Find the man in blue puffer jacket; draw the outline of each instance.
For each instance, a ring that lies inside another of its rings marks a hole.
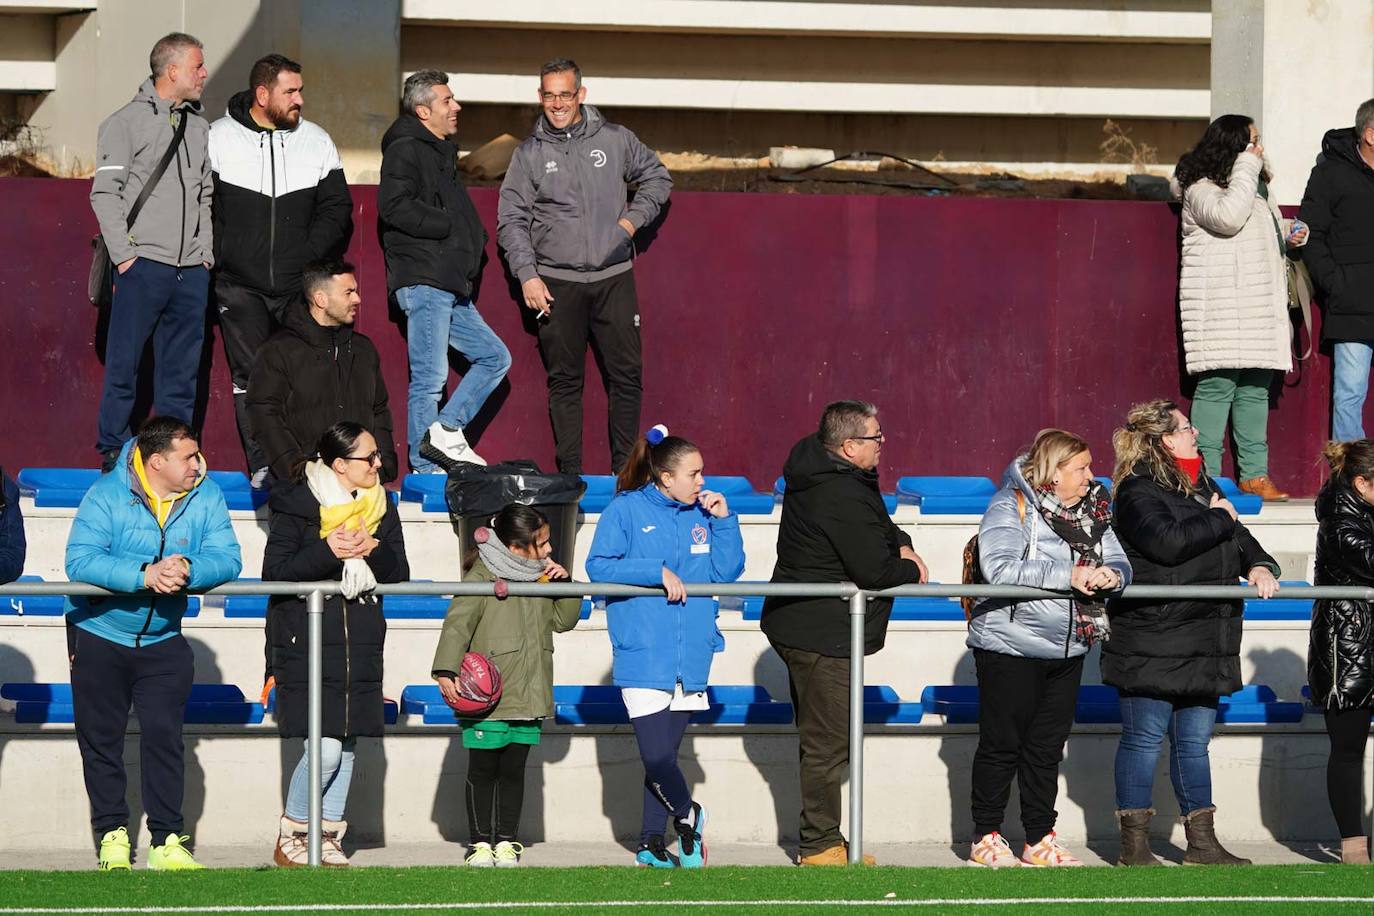
[[[182,809],[184,782],[182,726],[193,679],[192,650],[180,632],[189,590],[205,590],[236,578],[241,570],[240,551],[220,488],[208,475],[193,432],[178,419],[153,418],[124,447],[113,471],[96,482],[84,497],[74,519],[66,550],[66,571],[71,581],[93,584],[120,594],[116,597],[68,597],[66,615],[75,721],[95,834],[100,838],[100,869],[130,869],[124,745],[130,706],[137,712],[141,730],[140,763],[142,794],[151,840],[148,868],[172,870],[200,868],[184,845]]]
[[[636,444],[618,482],[619,493],[601,516],[586,565],[591,580],[664,588],[666,595],[607,599],[607,620],[613,651],[613,681],[621,690],[645,766],[644,817],[637,863],[652,867],[673,867],[664,849],[665,815],[671,815],[679,841],[679,863],[686,868],[705,864],[705,848],[700,836],[705,823],[705,810],[693,800],[677,762],[678,748],[693,710],[707,708],[706,689],[714,653],[723,651],[724,641],[716,624],[716,603],[709,597],[685,597],[684,583],[733,582],[743,573],[745,560],[737,515],[729,510],[723,495],[703,490],[702,456],[695,446],[657,426]]]

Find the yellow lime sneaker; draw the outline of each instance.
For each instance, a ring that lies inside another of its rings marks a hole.
[[[100,845],[98,869],[102,871],[131,870],[131,849],[127,829],[121,826],[104,834],[101,839]]]
[[[204,870],[205,866],[195,861],[190,850],[184,845],[191,837],[169,834],[163,845],[150,847],[147,867],[151,870]]]

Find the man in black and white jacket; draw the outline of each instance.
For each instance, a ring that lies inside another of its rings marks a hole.
[[[246,406],[246,391],[255,355],[281,320],[288,304],[300,300],[302,267],[309,261],[341,257],[352,237],[351,202],[339,154],[326,131],[303,118],[301,65],[277,53],[258,59],[250,73],[250,88],[231,97],[226,115],[210,126],[209,153],[215,181],[214,218],[217,268],[213,285],[226,356],[232,379],[237,423],[255,488],[265,483],[269,464],[253,434]]]

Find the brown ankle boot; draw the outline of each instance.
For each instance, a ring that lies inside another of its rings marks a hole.
[[[1151,853],[1148,841],[1148,832],[1151,819],[1156,812],[1153,808],[1117,810],[1116,815],[1120,826],[1121,846],[1119,855],[1116,865],[1121,866],[1159,866],[1163,864]]]
[[[1289,493],[1281,492],[1268,476],[1261,476],[1238,482],[1238,487],[1244,493],[1260,496],[1264,502],[1287,502],[1290,498]]]
[[[1183,865],[1252,865],[1251,860],[1238,857],[1231,854],[1221,845],[1214,832],[1214,821],[1215,805],[1193,811],[1181,818],[1185,828],[1187,847],[1183,861]]]
[[[1371,861],[1368,838],[1364,836],[1343,838],[1341,842],[1342,848],[1341,860],[1343,864],[1370,865]]]

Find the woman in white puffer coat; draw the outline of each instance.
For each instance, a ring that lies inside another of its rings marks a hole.
[[[1269,392],[1275,371],[1288,371],[1292,366],[1288,312],[1290,294],[1285,256],[1307,242],[1307,227],[1284,220],[1270,196],[1260,137],[1252,119],[1242,115],[1224,115],[1211,123],[1196,146],[1180,158],[1173,181],[1174,193],[1182,198],[1182,240],[1179,304],[1187,371],[1198,378],[1190,414],[1209,476],[1219,476],[1227,422],[1231,421],[1240,488],[1272,502],[1288,499],[1269,478],[1267,431]]]

